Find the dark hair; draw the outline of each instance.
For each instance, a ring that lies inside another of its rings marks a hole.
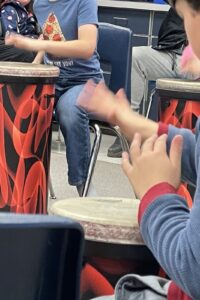
[[[194,10],[199,11],[200,11],[200,1],[198,0],[186,0],[187,3],[188,1],[188,3]]]
[[[191,8],[197,11],[200,11],[200,1],[198,0],[183,0],[186,1],[191,7]],[[168,0],[169,4],[173,7],[175,8],[176,2],[177,0]],[[179,0],[180,1],[182,0]]]

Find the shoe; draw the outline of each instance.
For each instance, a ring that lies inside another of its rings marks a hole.
[[[120,139],[121,138],[117,137],[114,142],[109,148],[107,154],[108,157],[119,158],[123,157],[122,156],[122,148],[121,144]]]

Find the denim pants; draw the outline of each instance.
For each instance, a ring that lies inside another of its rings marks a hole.
[[[89,120],[89,116],[87,112],[82,108],[77,105],[77,99],[84,86],[84,84],[74,86],[62,93],[62,91],[56,91],[56,96],[59,97],[55,108],[55,112],[56,118],[60,126],[61,131],[64,137],[66,148],[66,156],[68,164],[68,180],[69,184],[77,186],[83,184],[86,179],[89,159],[90,153],[90,143]]]

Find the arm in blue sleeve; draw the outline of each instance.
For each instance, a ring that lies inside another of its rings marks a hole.
[[[172,140],[174,136],[178,134],[183,136],[183,149],[181,171],[181,176],[183,181],[192,184],[194,187],[196,184],[196,177],[197,177],[195,165],[195,153],[196,141],[195,136],[190,129],[183,129],[177,128],[171,125],[169,125],[168,134],[168,151]],[[196,131],[198,135],[198,132],[199,122],[197,122]]]
[[[200,280],[200,230],[200,198],[190,212],[184,199],[176,194],[169,194],[167,195],[159,196],[154,202],[147,207],[142,218],[140,227],[143,238],[145,242],[154,255],[157,260],[171,279],[188,295],[189,295],[194,299],[200,299],[200,288],[199,284]]]
[[[184,143],[182,159],[182,167],[183,177],[188,179],[189,182],[196,183],[196,188],[192,210],[189,209],[185,200],[180,195],[161,192],[163,194],[157,197],[154,195],[153,201],[148,205],[143,214],[140,224],[141,232],[144,240],[160,264],[169,276],[186,294],[190,295],[192,299],[200,299],[200,288],[199,284],[200,280],[200,169],[200,149],[199,120],[196,127],[196,140],[193,133],[189,130],[176,128],[169,125],[168,138],[169,147],[172,139],[176,134],[181,134],[184,139]]]

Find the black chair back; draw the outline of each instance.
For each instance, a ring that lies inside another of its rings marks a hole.
[[[80,280],[80,272],[82,265],[83,237],[83,231],[81,226],[76,222],[69,219],[60,217],[43,215],[23,215],[4,213],[0,213],[0,300],[64,300],[68,299],[73,300],[79,300]]]

